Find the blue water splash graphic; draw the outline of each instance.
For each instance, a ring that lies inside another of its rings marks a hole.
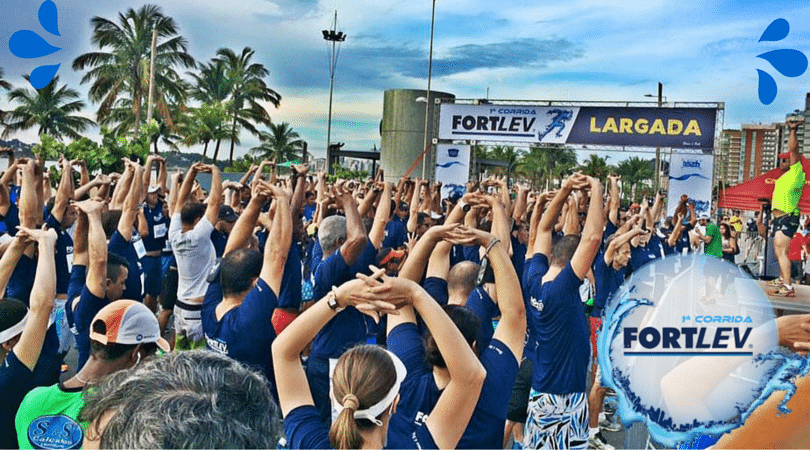
[[[684,181],[690,178],[695,177],[706,179],[710,179],[709,178],[698,173],[690,173],[692,174],[688,174],[682,175],[678,177],[669,176],[669,179],[681,181]]]
[[[805,73],[808,67],[808,59],[801,51],[793,49],[776,49],[756,56],[765,60],[782,75],[788,77],[798,77]],[[758,95],[761,103],[768,105],[775,100],[778,90],[776,82],[770,74],[758,69]],[[775,42],[786,38],[789,32],[789,24],[787,20],[780,18],[771,22],[763,33],[758,42],[769,41]]]
[[[9,40],[9,48],[12,54],[20,58],[31,59],[50,55],[62,49],[49,44],[45,39],[35,32],[30,30],[19,30],[12,34]],[[38,13],[38,19],[42,27],[49,33],[56,36],[61,36],[58,27],[58,14],[56,4],[51,0],[45,0],[40,6]],[[30,76],[30,83],[36,89],[41,89],[48,85],[54,78],[61,64],[39,66],[33,70]]]
[[[50,0],[46,0],[41,5],[38,12],[38,18],[41,25],[45,30],[54,35],[61,36],[58,30],[58,17],[57,8],[54,2]]]
[[[447,168],[448,168],[454,165],[462,165],[462,163],[457,161],[452,161],[442,164],[436,164],[436,167]]]
[[[758,42],[769,41],[779,41],[783,39],[788,36],[789,30],[789,25],[788,21],[782,18],[780,18],[773,21],[766,29],[763,33]]]

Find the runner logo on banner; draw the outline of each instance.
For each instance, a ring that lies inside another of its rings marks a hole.
[[[442,199],[450,197],[454,200],[461,197],[466,191],[466,183],[469,177],[471,145],[455,145],[441,144],[436,146],[436,157],[435,180],[442,182],[441,195]]]
[[[695,201],[695,212],[698,214],[711,212],[710,208],[712,191],[713,161],[712,155],[692,154],[673,153],[670,160],[668,201],[667,206],[667,215],[673,215],[682,195],[687,195],[691,201]]]

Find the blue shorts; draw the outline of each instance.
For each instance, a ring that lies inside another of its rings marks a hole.
[[[144,278],[144,293],[153,297],[157,297],[160,293],[163,278],[162,275],[161,256],[145,256],[141,258],[141,264],[143,268]]]

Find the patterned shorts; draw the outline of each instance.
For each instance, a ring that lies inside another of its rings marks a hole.
[[[527,419],[524,431],[523,449],[586,449],[588,445],[589,433],[588,403],[586,393],[578,393],[558,395],[554,394],[540,393],[532,390],[530,394]]]

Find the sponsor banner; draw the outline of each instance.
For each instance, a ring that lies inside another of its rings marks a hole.
[[[576,118],[580,107],[548,107],[513,105],[475,105],[441,104],[440,115],[439,139],[450,140],[468,140],[521,142],[533,144],[540,143],[566,143],[572,124]]]
[[[465,140],[519,142],[532,144],[545,143],[593,145],[609,145],[703,149],[714,148],[716,109],[708,108],[582,107],[503,105],[476,105],[442,104],[440,108],[439,140]]]
[[[441,194],[443,199],[455,195],[462,196],[466,191],[466,183],[469,177],[471,145],[458,145],[438,144],[436,148],[435,180],[442,182]]]
[[[667,215],[672,216],[679,203],[681,196],[685,194],[695,203],[695,211],[698,215],[702,213],[710,213],[713,170],[713,155],[691,154],[673,153],[670,160],[669,179],[669,187],[667,207]]]
[[[566,143],[575,144],[610,145],[706,149],[713,148],[715,134],[716,108],[647,108],[581,107]]]

